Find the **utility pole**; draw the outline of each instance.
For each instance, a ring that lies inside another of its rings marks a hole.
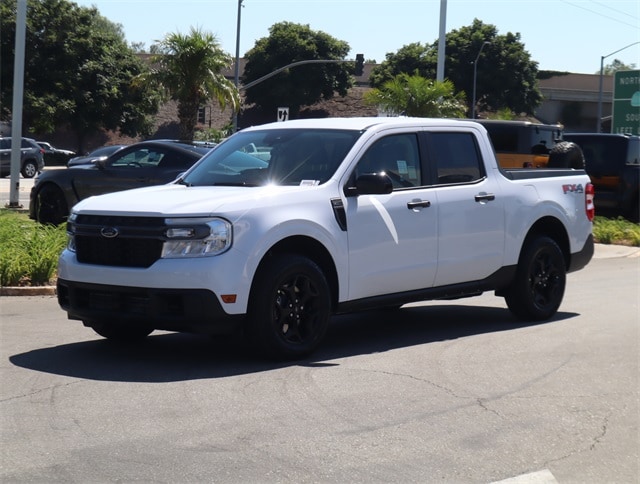
[[[447,0],[441,0],[440,13],[439,31],[438,52],[437,67],[436,80],[440,82],[444,81],[445,58],[446,38],[446,20]]]
[[[235,56],[234,77],[234,83],[237,90],[239,86],[239,72],[240,50],[240,41],[241,19],[241,11],[243,0],[238,0],[237,23],[236,48]],[[233,117],[233,134],[237,131],[238,116],[238,112],[234,110]]]

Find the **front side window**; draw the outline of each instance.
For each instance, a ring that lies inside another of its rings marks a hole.
[[[181,179],[181,183],[196,186],[210,186],[219,185],[242,186],[283,185],[296,186],[316,186],[329,180],[355,142],[362,133],[358,131],[322,129],[284,129],[241,132],[236,134],[215,148]]]
[[[139,168],[153,166],[157,166],[165,156],[165,153],[156,149],[150,148],[140,148],[126,153],[111,160],[111,167],[116,168],[126,167],[131,168]]]
[[[356,167],[356,177],[363,174],[384,172],[392,181],[394,188],[414,187],[422,185],[422,178],[417,137],[414,133],[387,136],[375,142],[365,153]]]

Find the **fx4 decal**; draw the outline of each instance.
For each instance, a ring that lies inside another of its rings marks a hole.
[[[582,184],[564,184],[566,185],[562,185],[563,192],[564,194],[571,193],[584,193],[584,189]]]

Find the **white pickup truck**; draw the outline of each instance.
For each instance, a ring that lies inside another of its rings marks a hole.
[[[500,169],[485,129],[477,123],[459,120],[398,118],[333,119],[290,121],[248,128],[228,138],[172,184],[103,195],[83,200],[72,209],[68,224],[69,241],[59,260],[57,295],[62,309],[104,337],[117,340],[141,339],[156,329],[210,334],[242,328],[251,342],[266,355],[277,358],[300,358],[314,351],[321,342],[332,314],[375,308],[398,308],[407,302],[475,296],[490,290],[501,296],[518,319],[545,320],[554,316],[562,301],[567,273],[583,268],[593,256],[593,188],[585,171],[569,169]],[[254,145],[262,156],[251,156]]]

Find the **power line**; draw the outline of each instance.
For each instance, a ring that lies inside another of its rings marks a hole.
[[[615,22],[637,29],[640,28],[638,24],[634,25],[615,18],[585,7],[584,6],[575,4],[566,0],[561,0],[562,2],[572,6],[592,13],[601,17],[606,18]]]

